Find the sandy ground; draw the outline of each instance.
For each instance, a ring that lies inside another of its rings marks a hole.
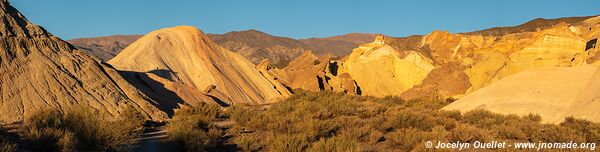
[[[136,145],[132,151],[137,152],[170,152],[181,151],[181,149],[174,143],[166,141],[168,137],[165,126],[159,126],[155,127],[153,126],[151,127],[146,127],[143,134],[137,139],[138,144]]]

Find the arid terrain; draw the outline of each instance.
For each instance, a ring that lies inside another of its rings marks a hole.
[[[600,48],[595,46],[600,32],[600,16],[570,17],[551,19],[537,19],[512,27],[497,27],[479,31],[458,33],[436,30],[424,35],[393,37],[382,34],[357,33],[321,38],[297,39],[275,36],[256,30],[237,31],[220,34],[207,34],[197,27],[184,25],[159,29],[143,35],[122,35],[76,39],[65,41],[38,25],[32,23],[6,0],[1,0],[0,6],[0,151],[282,151],[344,152],[349,151],[428,151],[427,141],[475,143],[497,141],[512,143],[525,142],[553,142],[600,143],[600,70]],[[505,149],[496,147],[486,150],[519,151],[523,149]]]

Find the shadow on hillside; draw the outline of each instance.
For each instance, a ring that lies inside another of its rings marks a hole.
[[[127,71],[119,71],[120,74],[131,84],[147,96],[153,100],[157,103],[151,103],[155,106],[166,113],[167,113],[170,118],[174,113],[174,109],[179,108],[179,104],[186,104],[183,99],[179,97],[176,93],[165,88],[164,84],[150,78],[146,73]],[[155,70],[148,73],[166,73],[171,72],[167,70]]]

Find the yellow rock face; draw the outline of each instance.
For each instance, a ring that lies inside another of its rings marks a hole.
[[[507,35],[498,39],[491,47],[481,48],[476,57],[478,60],[474,63],[469,65],[471,68],[464,71],[469,75],[472,86],[471,91],[474,91],[495,81],[504,77],[526,70],[541,67],[568,67],[582,65],[584,59],[587,55],[584,49],[585,45],[585,40],[569,30],[567,25],[559,25],[553,28],[537,32],[513,34]]]
[[[256,66],[240,55],[223,48],[216,44],[195,27],[187,26],[178,26],[180,27],[167,28],[152,32],[141,38],[132,44],[109,62],[111,65],[120,70],[147,73],[153,73],[170,81],[176,82],[201,90],[211,87],[216,87],[210,92],[216,92],[224,94],[229,102],[233,103],[260,104],[274,102],[287,96],[290,92],[282,92],[274,88],[281,84],[274,84],[263,76],[255,67]]]
[[[349,73],[350,75],[356,82],[362,91],[363,95],[375,96],[380,97],[391,95],[399,95],[413,86],[420,83],[434,67],[432,63],[425,57],[419,53],[414,51],[409,51],[401,52],[388,45],[385,44],[383,36],[378,36],[375,41],[375,42],[363,45],[353,51],[344,63],[339,73]]]

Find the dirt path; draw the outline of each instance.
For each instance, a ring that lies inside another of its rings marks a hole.
[[[137,139],[137,143],[138,143],[132,151],[137,152],[173,152],[180,151],[180,150],[177,145],[177,144],[170,142],[167,140],[168,137],[165,126],[149,126],[151,127],[146,127],[143,134]]]

